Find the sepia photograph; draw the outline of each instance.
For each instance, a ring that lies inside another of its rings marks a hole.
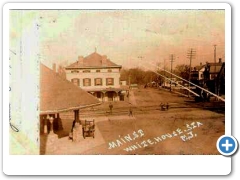
[[[73,10],[67,9],[47,10],[10,10],[9,16],[10,32],[10,42],[12,46],[21,44],[17,49],[12,48],[9,56],[13,56],[27,47],[31,47],[33,55],[36,60],[34,67],[26,65],[22,71],[31,71],[35,68],[38,73],[38,84],[36,90],[39,99],[37,108],[39,113],[35,116],[38,120],[35,133],[39,146],[36,152],[42,155],[220,155],[216,146],[217,139],[225,133],[225,61],[229,63],[230,59],[225,60],[225,9],[79,9]],[[20,57],[31,56],[31,52]],[[15,128],[25,125],[19,124]],[[14,90],[15,84],[11,83]],[[35,43],[31,43],[33,38]],[[18,109],[12,105],[13,109]],[[16,74],[15,79],[19,78]]]

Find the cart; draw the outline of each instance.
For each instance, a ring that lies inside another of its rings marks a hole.
[[[85,120],[85,122],[83,126],[82,125],[82,130],[84,139],[87,137],[93,137],[94,139],[95,135],[95,124],[94,119],[92,120]]]

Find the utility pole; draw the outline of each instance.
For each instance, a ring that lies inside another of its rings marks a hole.
[[[157,86],[158,88],[160,83],[161,84],[162,83],[159,75],[158,74],[156,81],[157,81],[156,84],[157,82]],[[157,73],[161,74],[160,69],[159,71],[161,64],[161,62],[157,63]]]
[[[128,79],[129,77],[128,82],[129,86],[128,93],[128,102],[130,102],[130,97],[131,83],[131,74],[129,72],[129,76]]]
[[[214,69],[215,74],[216,72],[216,46],[218,45],[214,45],[214,62],[215,64]]]
[[[129,73],[129,80],[128,81],[129,87],[130,89],[131,81],[131,75]]]
[[[164,60],[164,89],[165,87],[165,83],[166,79],[165,72],[165,57]]]
[[[193,48],[192,48],[188,51],[187,56],[190,60],[189,73],[189,81],[188,88],[190,89],[191,74],[191,67],[192,59],[195,58],[196,52]],[[190,91],[188,91],[188,97],[190,97]]]
[[[170,55],[171,69],[171,77],[170,81],[171,79],[170,84],[170,91],[172,91],[172,87],[171,89],[172,83],[172,65],[174,61],[175,57],[175,55],[173,54]]]
[[[216,72],[216,46],[218,45],[214,45],[214,76],[215,88],[214,89],[216,90],[214,90],[217,95],[217,87],[216,78],[217,80],[216,75],[217,77]]]

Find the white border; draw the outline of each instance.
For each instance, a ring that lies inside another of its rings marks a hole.
[[[110,155],[92,156],[29,156],[25,155],[21,156],[13,155],[9,155],[9,144],[8,117],[9,107],[8,88],[4,88],[3,91],[3,119],[6,119],[3,123],[3,173],[10,175],[94,175],[228,175],[231,171],[231,158],[219,155],[217,156],[198,156],[192,155],[186,156],[159,156],[122,156],[112,156]],[[226,68],[226,93],[225,129],[226,135],[231,135],[231,8],[229,4],[225,3],[167,3],[80,3],[61,3],[57,4],[51,3],[13,3],[9,4],[5,4],[3,8],[3,41],[4,48],[3,60],[3,76],[4,74],[3,83],[3,87],[9,87],[9,78],[8,63],[6,60],[9,56],[9,23],[8,19],[9,13],[9,9],[225,9],[226,14],[225,33],[226,31],[225,42],[226,51],[225,55],[225,59],[227,59]]]

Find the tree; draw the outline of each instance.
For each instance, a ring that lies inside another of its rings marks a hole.
[[[150,83],[154,81],[157,82],[157,78],[158,76],[155,72],[148,70],[150,71],[145,71],[144,74],[143,83],[145,84]]]
[[[128,81],[129,77],[129,70],[124,68],[122,70],[121,68],[120,76],[120,80],[123,81]]]
[[[158,79],[158,75],[155,72],[151,71],[145,71],[140,68],[132,68],[130,69],[122,69],[121,72],[120,79],[123,80],[127,81],[129,84],[129,78],[132,85],[133,84],[139,84],[143,85],[149,83],[151,83],[153,81],[157,82],[159,78]]]
[[[131,68],[133,69],[129,69],[129,73],[131,81],[131,84],[142,84],[144,83],[143,78],[144,80],[144,74],[145,74],[143,70],[139,68]]]
[[[189,79],[189,74],[190,66],[189,65],[181,64],[182,65],[177,65],[175,68],[173,73],[174,73],[184,79],[187,80]]]

